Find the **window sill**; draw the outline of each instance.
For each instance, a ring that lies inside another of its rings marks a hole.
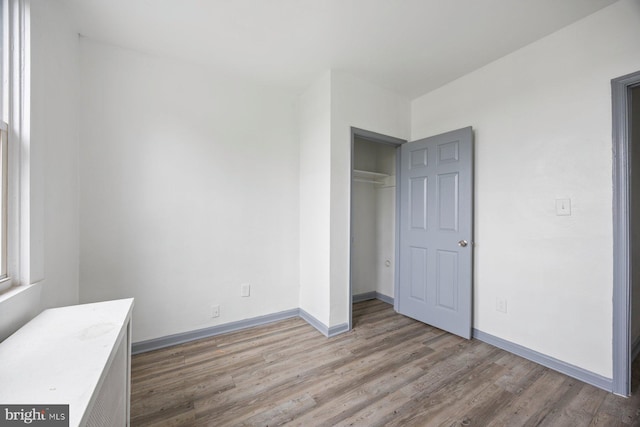
[[[0,343],[5,339],[19,329],[37,315],[41,311],[40,302],[41,287],[40,282],[35,284],[16,286],[10,288],[0,294]]]
[[[12,287],[12,282],[10,277],[6,277],[2,279],[0,279],[0,295],[4,294],[5,292],[10,290]]]
[[[0,304],[1,304],[32,288],[35,284],[31,285],[27,285],[13,286],[7,288],[6,290],[0,291]],[[2,289],[2,285],[7,281],[10,281],[10,279],[5,279],[2,281],[0,281],[0,289]]]

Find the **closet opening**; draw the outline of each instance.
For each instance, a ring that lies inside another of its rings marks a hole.
[[[352,171],[351,194],[351,236],[350,259],[350,291],[351,299],[350,328],[358,324],[358,310],[375,310],[374,304],[381,302],[393,305],[395,295],[397,246],[396,217],[397,205],[396,176],[399,146],[407,141],[358,129],[352,128]],[[370,305],[357,304],[364,301],[372,301]],[[354,304],[358,307],[354,312]]]

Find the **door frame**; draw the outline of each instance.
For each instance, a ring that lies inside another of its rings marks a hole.
[[[629,154],[631,141],[629,137],[631,89],[640,85],[640,71],[638,71],[612,80],[612,128],[613,162],[613,353],[613,374],[612,383],[613,393],[624,396],[629,396],[631,391],[631,286],[630,237],[630,181],[630,158]]]
[[[352,126],[350,129],[351,134],[350,171],[351,180],[350,181],[350,195],[349,212],[350,220],[349,267],[349,303],[348,330],[352,330],[353,322],[352,314],[353,308],[352,264],[353,254],[353,187],[354,153],[355,139],[357,138],[380,144],[390,145],[396,147],[396,177],[399,164],[399,154],[398,150],[401,145],[407,142],[406,140],[374,132],[358,128]],[[398,244],[399,235],[398,234],[398,225],[399,193],[396,185],[396,194],[395,207],[396,211],[395,232],[395,257],[397,262],[399,249]],[[394,264],[394,305],[396,300],[395,296],[398,279],[398,270]]]

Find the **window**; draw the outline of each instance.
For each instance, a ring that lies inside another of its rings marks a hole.
[[[28,284],[28,275],[22,272],[28,268],[29,246],[19,239],[28,239],[28,226],[28,219],[21,220],[21,215],[28,215],[28,209],[21,209],[22,198],[28,196],[28,180],[22,180],[21,175],[29,172],[28,158],[29,114],[29,23],[29,0],[0,0],[0,144],[0,293],[15,285]],[[27,256],[20,256],[23,251]],[[27,188],[25,192],[22,187]]]
[[[8,219],[8,136],[8,125],[3,120],[0,124],[0,280],[6,280],[8,278],[7,267],[7,251],[8,247],[7,243]]]
[[[8,173],[8,132],[9,128],[6,122],[3,121],[0,125],[0,280],[6,280],[8,276],[7,273],[7,215],[8,211],[7,207]]]
[[[7,123],[8,92],[8,63],[9,53],[8,42],[9,36],[8,13],[8,0],[0,0],[0,59],[1,63],[0,70],[0,80],[1,84],[0,91],[1,95],[0,100],[0,118],[3,122]]]
[[[1,94],[0,99],[0,292],[10,286],[12,281],[8,280],[7,267],[7,217],[8,167],[9,107],[9,15],[8,10],[9,4],[9,0],[1,0],[0,9],[0,21],[1,25],[0,38],[0,80],[1,84],[0,91]]]

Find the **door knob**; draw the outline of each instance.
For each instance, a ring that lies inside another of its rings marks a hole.
[[[466,247],[468,244],[469,243],[465,240],[460,240],[458,243],[459,246],[462,247]]]

